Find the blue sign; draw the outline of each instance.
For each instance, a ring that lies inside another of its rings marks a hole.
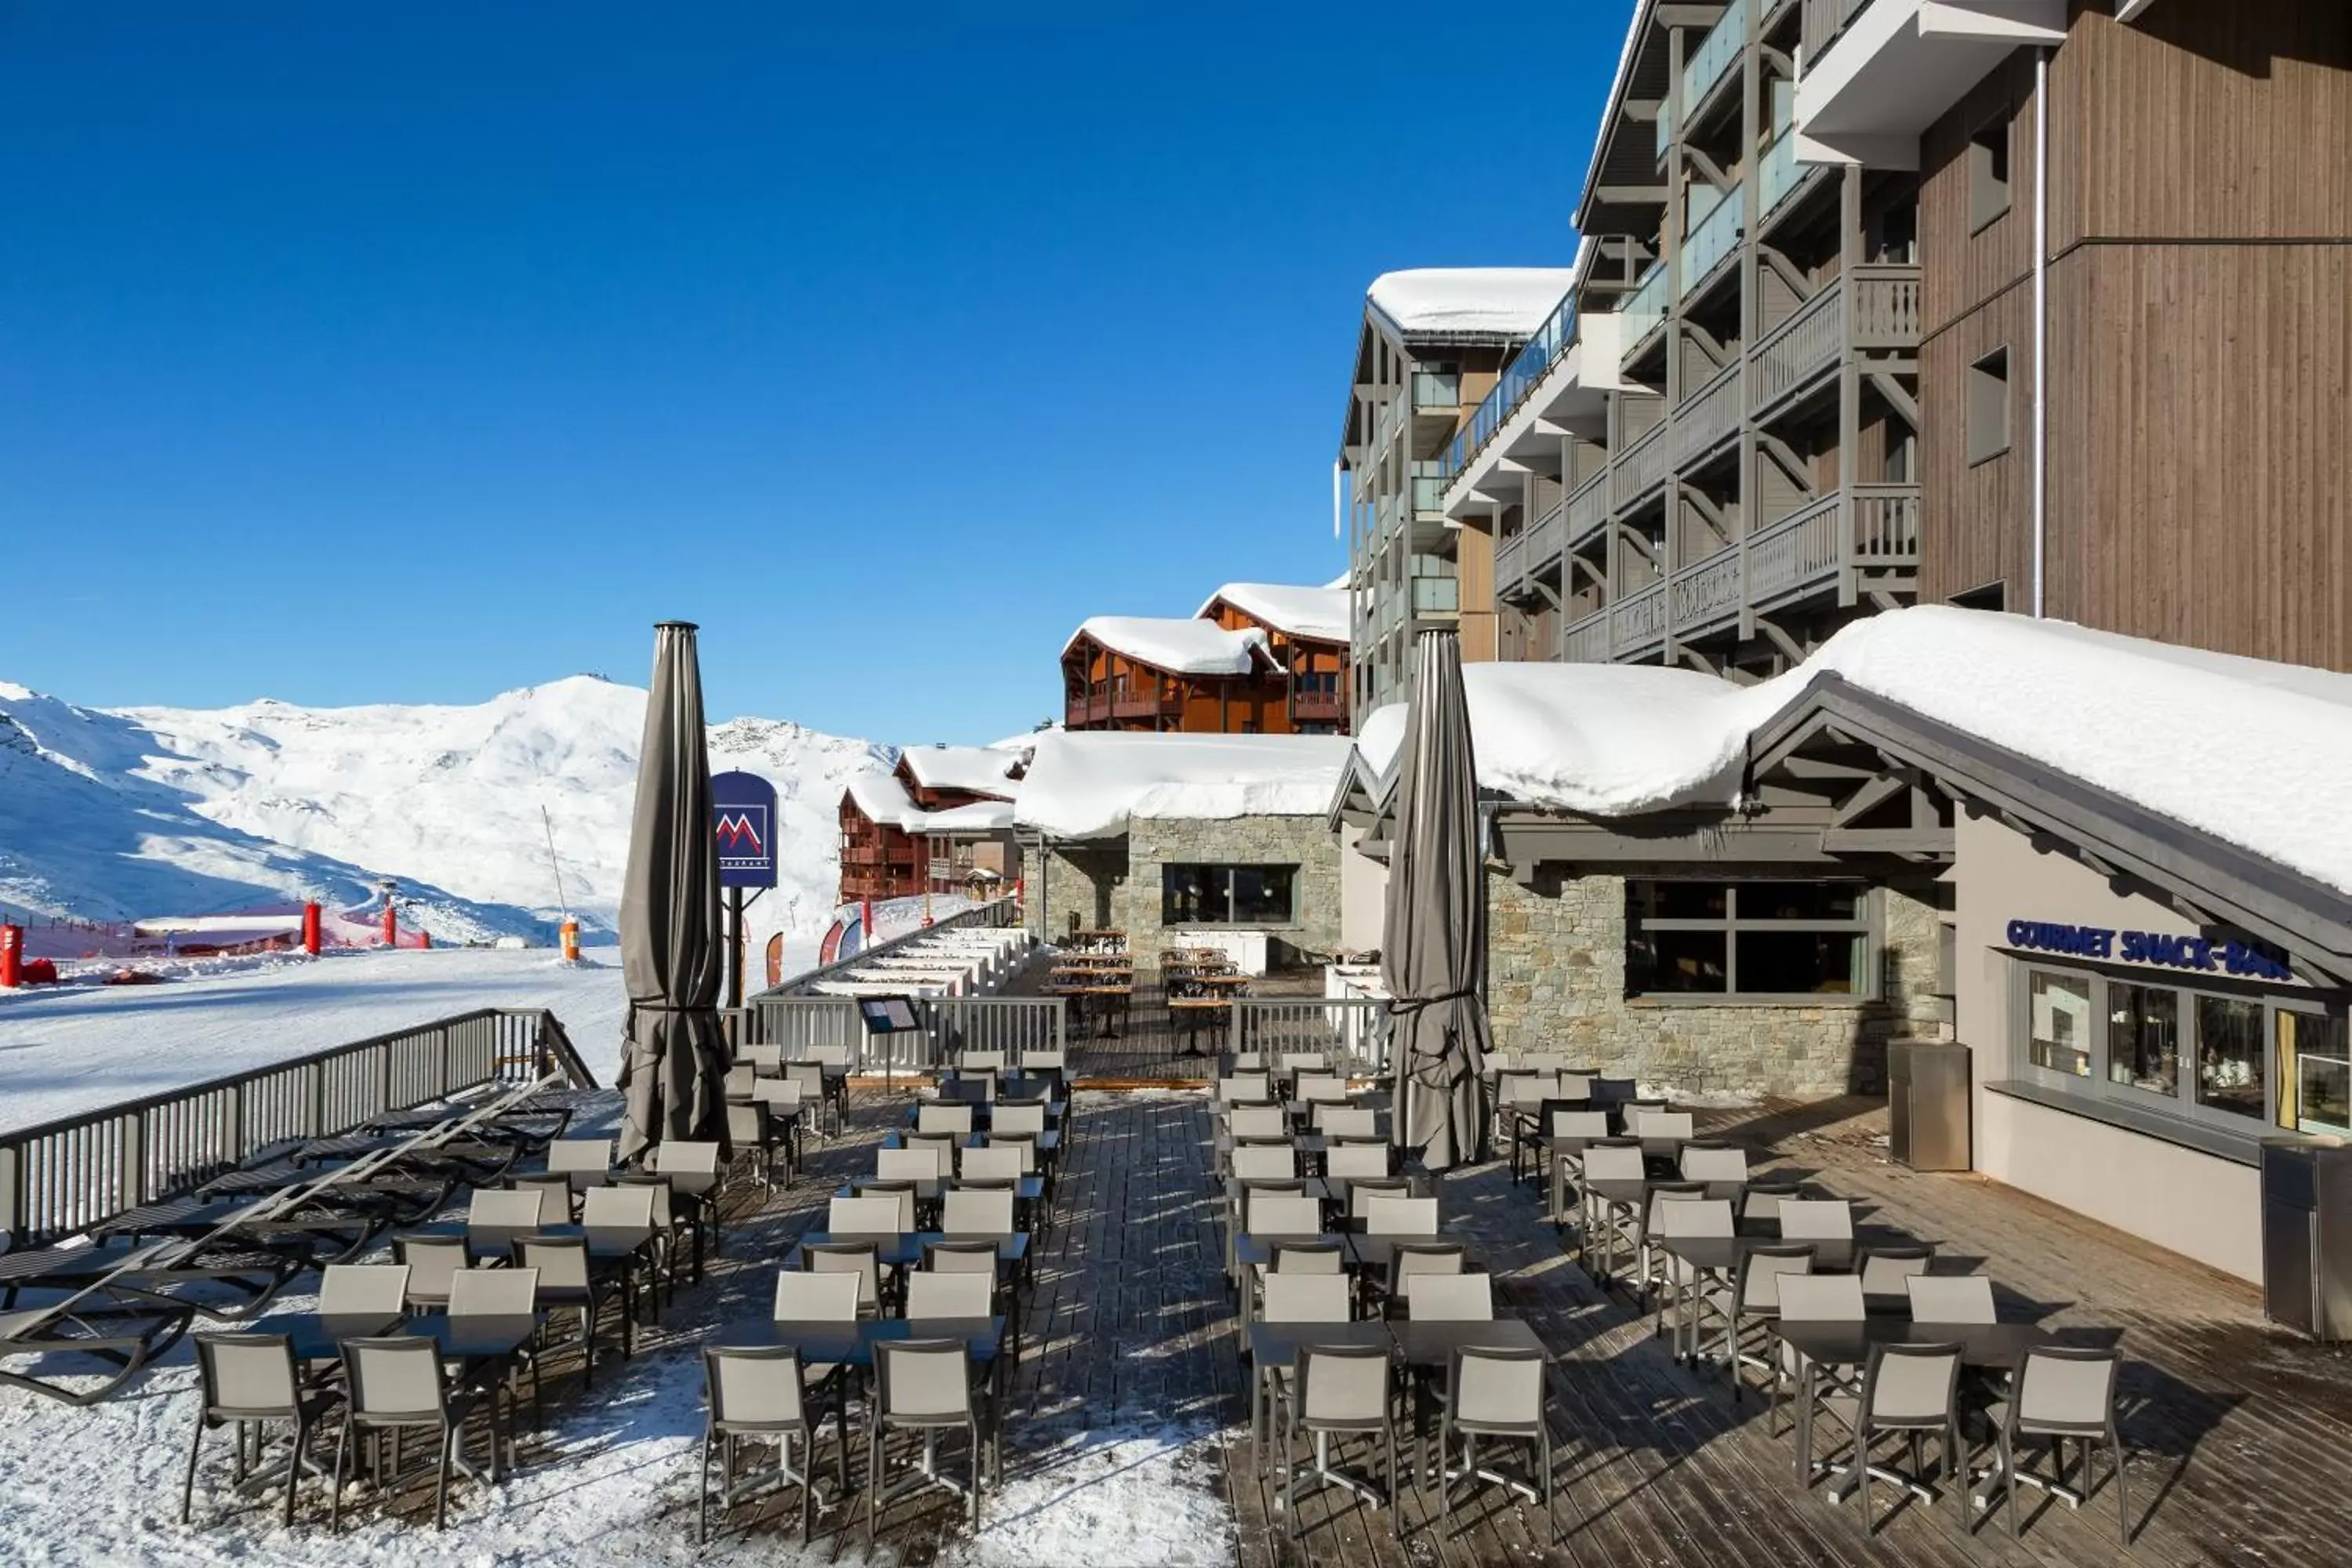
[[[724,888],[773,889],[778,882],[777,792],[768,781],[746,772],[732,771],[712,775],[711,795],[720,885]]]
[[[2283,955],[2263,946],[2237,941],[2020,920],[2006,923],[2007,945],[2025,950],[2278,981],[2294,978]]]

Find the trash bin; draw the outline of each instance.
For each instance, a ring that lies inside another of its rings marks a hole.
[[[1969,1047],[1957,1042],[1900,1038],[1888,1044],[1888,1079],[1891,1157],[1919,1171],[1964,1171],[1970,1168]]]
[[[2264,1140],[2261,1151],[2263,1276],[2266,1317],[2326,1342],[2352,1338],[2352,1143],[2335,1138],[2282,1137]]]

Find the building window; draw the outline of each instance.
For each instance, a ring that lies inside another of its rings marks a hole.
[[[1969,369],[1965,437],[1967,462],[1973,465],[2007,452],[2011,445],[2010,413],[2011,409],[2009,351],[2005,346],[1975,362]]]
[[[1222,924],[1286,924],[1294,921],[1297,866],[1171,865],[1163,867],[1162,924],[1171,926]]]
[[[2197,1016],[2197,1099],[2201,1105],[2257,1120],[2264,1118],[2268,1109],[2265,1089],[2264,1007],[2259,1000],[2201,994],[2195,996]]]
[[[2168,1098],[2177,1097],[2179,1090],[2179,994],[2171,989],[2113,983],[2108,985],[2108,1080]]]
[[[2127,978],[2020,964],[2015,1061],[2021,1076],[2090,1096],[2169,1112],[2210,1125],[2256,1133],[2265,1122],[2293,1131],[2330,1133],[2352,1132],[2352,1029],[2344,1012],[2315,1000],[2210,991],[2168,984],[2154,975]]]
[[[1627,990],[1630,994],[1675,997],[1729,996],[1758,1000],[1870,995],[1873,988],[1872,900],[1864,884],[1843,882],[1766,882],[1628,881],[1627,888]]]
[[[1967,153],[1971,234],[1977,233],[2009,211],[2011,199],[2011,119],[2005,116],[1981,127],[1971,137]]]
[[[2078,1079],[2090,1077],[2092,1058],[2092,986],[2086,978],[2035,970],[2029,976],[2030,1019],[2027,1051],[2032,1066]]]
[[[2345,1018],[2282,1005],[2276,1009],[2273,1020],[2280,1098],[2278,1125],[2305,1132],[2338,1134],[2352,1132],[2352,1032]]]

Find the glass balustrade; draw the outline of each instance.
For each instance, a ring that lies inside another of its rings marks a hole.
[[[1748,0],[1735,0],[1685,62],[1683,82],[1683,103],[1687,106],[1696,106],[1738,60],[1748,34]]]
[[[1452,439],[1443,458],[1444,477],[1450,481],[1504,425],[1528,395],[1576,340],[1577,315],[1574,299],[1566,297],[1505,368],[1497,381],[1475,412],[1472,420]]]
[[[1678,298],[1687,296],[1701,280],[1735,248],[1738,239],[1742,204],[1737,199],[1738,186],[1727,192],[1717,193],[1703,220],[1686,232],[1680,257]]]

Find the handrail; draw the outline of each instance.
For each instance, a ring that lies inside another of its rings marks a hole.
[[[487,1083],[532,1081],[558,1074],[578,1088],[596,1085],[559,1020],[544,1009],[482,1008],[0,1133],[0,1226],[11,1238],[50,1237],[83,1231],[129,1209],[185,1193],[274,1142],[335,1135],[384,1114],[436,1102]]]
[[[1001,927],[1013,924],[1018,907],[1014,900],[1009,897],[988,901],[860,951],[850,956],[785,979],[748,1000],[806,995],[805,987],[854,968],[862,967],[940,931],[978,926]]]
[[[1519,405],[1576,340],[1577,303],[1572,293],[1561,300],[1546,321],[1517,353],[1475,410],[1471,420],[1449,442],[1443,462],[1443,481],[1449,485],[1517,410]]]

